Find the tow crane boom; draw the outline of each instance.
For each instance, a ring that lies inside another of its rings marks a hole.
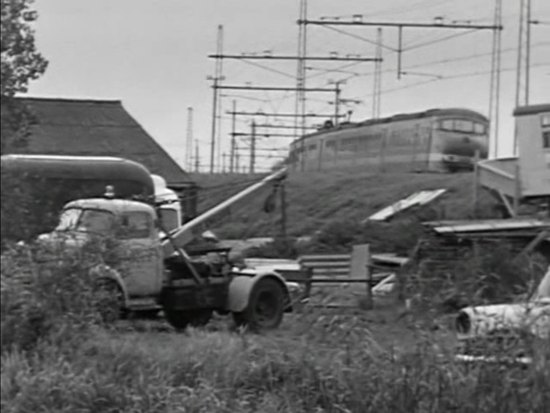
[[[183,248],[212,220],[221,214],[226,213],[240,201],[264,188],[269,184],[278,185],[287,177],[287,168],[282,168],[258,182],[248,187],[226,200],[194,218],[169,234],[162,242],[162,246],[165,257],[169,257],[175,252],[177,248]]]

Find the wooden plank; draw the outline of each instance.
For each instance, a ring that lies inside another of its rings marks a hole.
[[[307,261],[305,262],[312,261],[332,261],[345,260],[349,260],[351,256],[350,254],[336,254],[328,255],[330,254],[323,255],[325,254],[320,254],[318,255],[303,255],[297,258],[299,262]]]
[[[349,270],[350,261],[340,262],[326,262],[312,261],[310,262],[304,262],[300,263],[304,266],[309,267],[336,268],[345,268]]]

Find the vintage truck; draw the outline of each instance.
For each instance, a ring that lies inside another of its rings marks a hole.
[[[456,317],[455,323],[459,345],[459,352],[456,357],[457,361],[470,362],[499,362],[529,364],[533,361],[534,354],[539,350],[548,352],[550,341],[550,266],[533,295],[527,301],[518,303],[467,307],[461,310]]]
[[[211,209],[180,226],[171,230],[162,227],[159,218],[159,206],[137,200],[119,198],[116,185],[107,185],[105,196],[71,201],[63,207],[56,230],[40,235],[38,241],[42,248],[53,256],[61,250],[68,251],[81,249],[92,239],[113,239],[118,259],[117,266],[99,262],[92,270],[102,289],[115,298],[116,313],[162,311],[167,321],[177,329],[182,329],[190,325],[201,325],[207,323],[214,312],[225,314],[231,313],[236,323],[255,329],[274,329],[281,323],[284,312],[292,311],[290,285],[275,271],[239,271],[232,266],[227,257],[228,249],[219,248],[215,245],[191,248],[191,242],[200,237],[211,221],[227,214],[230,210],[250,196],[259,196],[262,190],[276,191],[286,177],[286,168],[268,176]]]

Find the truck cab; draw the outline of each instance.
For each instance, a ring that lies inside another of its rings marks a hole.
[[[110,246],[114,246],[114,250],[109,252],[113,262],[106,263],[111,267],[113,278],[119,285],[124,297],[125,308],[134,310],[158,308],[157,297],[162,285],[164,267],[156,212],[154,208],[142,202],[114,199],[93,198],[69,202],[62,210],[57,227],[52,233],[40,235],[39,241],[44,244],[62,244],[69,248],[76,248],[93,239],[111,240]]]

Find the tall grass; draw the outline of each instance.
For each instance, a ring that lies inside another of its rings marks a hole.
[[[378,350],[370,341],[354,341],[328,346],[311,336],[307,340],[289,337],[255,336],[224,331],[218,332],[193,330],[184,335],[165,333],[119,333],[95,331],[91,340],[71,349],[46,347],[31,355],[16,350],[2,355],[2,410],[9,412],[55,411],[60,412],[88,411],[93,412],[361,412],[377,411],[400,412],[546,412],[550,406],[550,396],[547,390],[550,377],[550,368],[503,369],[493,366],[460,366],[445,355],[437,355],[428,341],[418,344],[405,356],[395,357],[389,349]]]
[[[228,328],[226,322],[217,320],[206,329],[189,330],[183,334],[167,331],[160,320],[137,332],[123,324],[108,328],[94,321],[93,300],[86,304],[88,290],[73,277],[83,277],[83,266],[66,267],[67,271],[52,272],[38,283],[14,283],[17,274],[28,281],[27,265],[35,265],[16,253],[2,262],[3,299],[8,298],[7,305],[2,304],[2,332],[8,342],[2,342],[1,371],[1,407],[3,412],[247,412],[519,412],[542,412],[550,409],[550,346],[546,346],[543,362],[522,369],[487,365],[464,366],[454,361],[452,347],[444,344],[440,331],[432,331],[417,319],[406,320],[392,315],[384,315],[385,320],[375,318],[373,313],[335,314],[328,309],[305,308],[302,312],[290,316],[279,331],[256,335]],[[394,327],[393,340],[381,340],[378,334],[388,334],[384,322]],[[27,304],[15,301],[31,293]],[[41,315],[38,331],[32,315]],[[68,298],[63,289],[77,295]],[[23,333],[35,333],[30,341]]]

